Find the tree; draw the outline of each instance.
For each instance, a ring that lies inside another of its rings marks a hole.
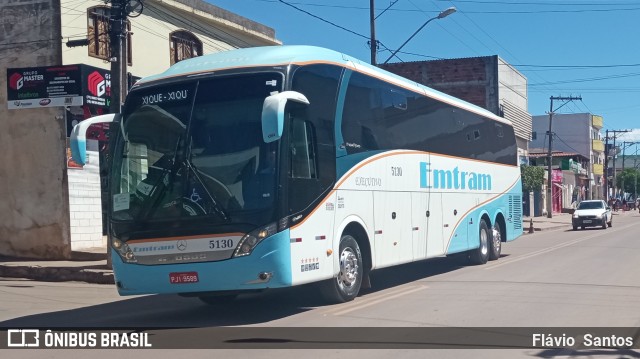
[[[618,188],[624,189],[624,192],[634,194],[634,196],[636,192],[640,187],[640,170],[633,168],[626,168],[616,176],[616,184]]]
[[[535,166],[521,165],[521,171],[522,185],[523,191],[527,192],[536,191],[541,191],[544,181],[544,175],[545,171],[543,167]]]

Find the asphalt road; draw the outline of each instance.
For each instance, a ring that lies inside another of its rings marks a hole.
[[[91,327],[96,328],[153,327],[163,340],[184,340],[179,346],[188,348],[191,341],[198,342],[198,335],[208,335],[204,330],[223,326],[269,328],[262,331],[300,327],[348,328],[375,336],[381,332],[366,332],[372,328],[399,327],[410,328],[433,327],[488,327],[507,332],[509,327],[640,327],[640,214],[635,212],[615,215],[612,228],[571,231],[569,223],[566,228],[529,234],[503,246],[503,258],[481,266],[463,266],[450,258],[440,258],[378,271],[372,275],[373,288],[350,303],[325,305],[312,285],[242,297],[232,304],[206,305],[194,299],[168,295],[159,296],[119,297],[113,286],[78,283],[48,283],[8,279],[0,280],[0,328]],[[477,350],[434,350],[437,357],[446,357],[583,356],[640,357],[637,351],[584,351],[536,349],[498,350],[487,349]],[[322,351],[304,351],[311,356],[347,353],[351,356],[373,358],[394,356],[423,357],[425,352],[408,348],[351,352],[335,348]],[[301,351],[259,351],[251,351],[251,357],[299,357]],[[40,352],[13,350],[10,357],[39,357]],[[42,351],[42,358],[69,352],[71,358],[81,351]],[[214,352],[227,357],[244,357],[248,353],[218,350]],[[174,357],[175,353],[164,351],[153,356]],[[209,351],[191,353],[190,357],[205,357]],[[356,340],[357,334],[346,333],[345,340]],[[99,357],[111,351],[96,352]]]

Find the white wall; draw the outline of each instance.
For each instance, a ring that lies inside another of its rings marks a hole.
[[[515,105],[526,113],[528,110],[528,101],[527,78],[513,67],[500,58],[498,58],[499,97],[501,100],[505,100]]]
[[[128,66],[127,71],[138,77],[148,76],[162,72],[170,66],[170,46],[169,33],[178,30],[186,30],[191,32],[202,41],[204,54],[208,54],[238,48],[279,44],[279,40],[254,32],[249,32],[241,26],[194,9],[171,0],[145,0],[143,14],[134,18],[130,18],[132,34],[132,66]],[[96,0],[79,1],[75,0],[61,0],[62,14],[62,46],[63,64],[71,64],[82,63],[97,67],[109,69],[111,63],[88,55],[88,47],[84,46],[69,48],[65,46],[68,39],[79,39],[87,36],[87,9],[96,6],[105,6],[104,1]]]
[[[76,169],[72,168],[68,169],[69,187],[69,203],[70,219],[71,249],[75,251],[98,247],[103,247],[105,244],[102,233],[102,218],[101,195],[98,154],[98,151],[87,151],[87,164],[81,169]],[[97,147],[97,145],[92,143],[87,147]],[[98,142],[89,140],[89,142]]]

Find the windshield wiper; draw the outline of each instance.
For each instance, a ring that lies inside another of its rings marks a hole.
[[[149,218],[158,208],[158,205],[163,195],[173,184],[178,171],[180,167],[177,160],[180,143],[182,136],[181,134],[176,141],[176,147],[174,150],[173,155],[166,167],[161,165],[162,173],[149,189],[147,191],[147,198],[143,200],[137,220]],[[164,187],[159,185],[164,184]]]
[[[218,202],[213,194],[209,190],[203,181],[200,177],[196,168],[190,160],[185,159],[184,162],[193,174],[196,179],[203,189],[212,204],[212,208],[215,212],[217,214],[226,221],[230,221],[230,217],[228,213]]]

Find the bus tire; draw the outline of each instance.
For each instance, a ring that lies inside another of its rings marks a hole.
[[[492,261],[499,259],[501,252],[502,237],[502,233],[500,225],[496,222],[491,233],[491,238],[489,242],[489,256],[488,260]]]
[[[339,254],[340,270],[337,277],[330,279],[329,281],[323,282],[322,293],[325,299],[333,303],[341,303],[353,300],[358,294],[362,285],[363,275],[363,261],[361,252],[358,244],[353,236],[346,234],[341,237],[339,249]]]
[[[487,225],[486,221],[482,220],[480,222],[479,235],[479,239],[480,243],[478,248],[471,251],[469,258],[472,264],[480,265],[484,264],[488,261],[489,255],[489,244],[491,240],[491,234]]]

